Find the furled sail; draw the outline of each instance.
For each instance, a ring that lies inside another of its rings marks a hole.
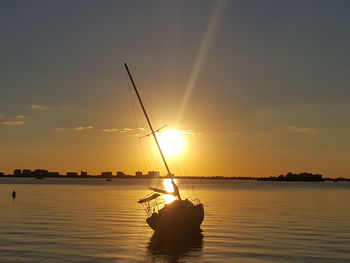
[[[139,200],[138,203],[143,203],[151,201],[151,200],[155,199],[161,195],[156,193],[152,195],[143,199]]]
[[[155,192],[163,194],[175,194],[172,192],[168,192],[167,190],[153,187],[149,187],[149,189]]]

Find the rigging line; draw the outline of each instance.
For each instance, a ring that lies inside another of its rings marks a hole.
[[[125,67],[131,82],[138,99],[140,103],[141,107],[143,111],[149,126],[152,132],[153,136],[158,148],[164,164],[169,175],[171,173],[167,163],[161,148],[160,147],[156,134],[155,135],[154,130],[143,104],[138,91],[135,84],[131,74],[128,67],[126,63],[124,63],[124,65]],[[179,195],[179,199],[181,199],[180,197]]]
[[[166,123],[163,115],[149,97],[147,92],[141,87],[139,89],[142,93],[145,103],[149,112],[148,115],[149,115],[151,120],[152,120],[152,123],[155,123],[157,127],[160,127],[159,120],[155,119],[154,116],[158,116],[157,117],[163,125],[164,124]],[[155,114],[152,114],[152,110],[153,112]]]
[[[140,131],[139,127],[140,128],[141,128],[138,121],[136,113],[135,100],[133,95],[132,97],[132,88],[130,82],[129,80],[128,82],[128,75],[126,71],[125,73],[125,77],[128,87],[129,94],[129,98],[131,102],[133,115],[137,130]],[[140,146],[139,150],[141,153],[141,154],[143,161],[144,169],[146,166],[145,153],[143,148],[142,147],[141,141],[139,141]]]
[[[145,160],[145,172],[149,171],[151,166],[152,160],[149,155],[145,149],[148,149],[148,141],[146,141],[139,139],[139,142],[141,146],[143,155]]]
[[[142,140],[139,140],[139,142],[141,154],[143,158],[144,169],[147,170],[149,169],[147,168],[151,165],[149,165],[149,161],[146,154],[145,153],[144,144],[143,146]]]
[[[147,154],[146,153],[144,144],[142,139],[138,139],[140,147],[140,151],[142,156],[144,168],[146,171],[151,167],[150,163],[151,163],[149,159]]]
[[[164,168],[164,167],[160,158],[159,157],[159,153],[156,152],[155,146],[153,141],[151,138],[148,137],[143,139],[146,140],[147,145],[148,143],[147,149],[151,149],[151,150],[147,156],[150,157],[151,161],[152,162],[149,162],[153,164],[153,168],[151,164],[149,167],[149,171],[156,171],[158,170],[162,175]]]
[[[198,180],[199,179],[190,178],[185,180],[187,181],[187,184],[189,184],[191,191],[195,197],[199,199],[199,196],[197,191],[194,187],[193,184],[194,186],[194,180]],[[183,168],[185,169],[187,174],[189,174],[188,171],[188,170],[185,164],[183,164]]]
[[[177,160],[175,162],[174,160],[174,165],[175,165],[180,174],[180,175],[185,176],[189,174],[186,173],[186,169],[185,171],[183,163],[180,157],[179,157],[175,159]]]
[[[182,189],[183,193],[184,191],[190,200],[191,199],[194,197],[195,197],[195,193],[193,193],[191,192],[191,188],[187,181],[190,180],[186,178],[186,174],[188,175],[188,173],[184,171],[186,170],[181,159],[182,158],[177,158],[177,161],[175,161],[174,160],[173,165],[177,167],[175,168],[179,171],[180,175],[184,176],[185,178],[181,178],[181,181],[184,186]]]
[[[193,181],[198,179],[188,178],[184,178],[184,184],[185,184],[188,191],[188,194],[191,196],[193,196],[199,199],[199,196],[196,190],[193,186],[194,185]],[[189,175],[188,170],[185,164],[179,160],[180,165],[182,165],[182,168],[185,172],[185,174]]]
[[[136,88],[138,89],[140,94],[142,94],[143,103],[145,107],[149,111],[147,111],[149,118],[153,124],[155,124],[158,128],[159,124],[158,122],[155,118],[154,120],[154,115],[161,119],[162,123],[165,123],[164,120],[163,116],[153,103],[148,94],[147,89],[145,89],[141,86],[140,86]],[[128,76],[128,72],[126,70],[126,76]],[[130,84],[131,84],[129,80],[128,82]],[[152,114],[152,110],[154,114]],[[131,88],[131,89],[132,90],[134,88]],[[129,86],[131,87],[133,86]]]
[[[172,165],[176,167],[177,173],[179,175],[186,177],[187,173],[186,174],[186,169],[184,169],[184,167],[182,159],[179,156],[172,161]],[[182,183],[185,187],[183,189],[189,197],[190,195],[191,197],[191,193],[189,191],[189,187],[186,178],[182,178],[181,181]]]
[[[177,158],[175,159],[177,160],[173,160],[172,165],[176,167],[176,171],[177,170],[179,175],[184,176],[185,176],[185,172],[184,174],[182,167],[181,166],[181,161],[179,157]],[[189,193],[186,185],[186,181],[182,179],[181,181],[186,187],[181,189],[187,193],[187,195],[191,194]]]
[[[128,87],[129,99],[131,102],[131,106],[134,119],[136,126],[137,128],[138,126],[137,120],[136,116],[134,99],[132,95],[132,89],[129,81],[128,80],[128,76],[126,72],[125,74],[126,82]]]
[[[158,159],[157,159],[155,154],[153,150],[153,146],[151,138],[147,138],[147,144],[148,144],[147,148],[150,149],[148,156],[150,157],[151,161],[151,163],[149,171],[151,171],[155,169],[156,168],[157,170],[159,165],[158,163]]]

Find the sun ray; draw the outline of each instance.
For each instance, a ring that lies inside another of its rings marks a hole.
[[[213,41],[214,35],[220,21],[220,18],[226,5],[226,1],[217,1],[213,9],[208,26],[198,53],[196,58],[192,72],[181,104],[179,110],[177,120],[177,124],[180,124],[183,115],[187,106],[189,100],[196,84],[198,77],[202,69],[204,64],[210,48]]]

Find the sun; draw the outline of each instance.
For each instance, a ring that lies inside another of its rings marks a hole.
[[[157,139],[158,137],[159,144],[163,152],[166,157],[175,157],[181,154],[184,150],[185,142],[184,137],[180,130],[174,129],[169,129],[164,131],[157,134]]]

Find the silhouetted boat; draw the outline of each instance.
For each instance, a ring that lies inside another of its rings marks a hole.
[[[43,179],[43,176],[36,176],[36,179]]]
[[[146,221],[151,228],[155,231],[158,236],[164,236],[166,237],[177,236],[181,234],[192,235],[201,231],[200,226],[204,218],[204,207],[198,198],[191,201],[187,199],[183,200],[178,187],[170,170],[164,155],[158,141],[156,133],[159,130],[154,130],[132,76],[126,63],[123,63],[127,72],[139,102],[146,119],[151,132],[149,135],[152,135],[154,139],[171,182],[173,188],[173,192],[169,192],[163,189],[148,187],[153,192],[137,202],[142,204],[148,216]],[[175,199],[173,202],[166,204],[159,199],[163,195],[170,195],[174,195]]]
[[[107,178],[106,181],[112,181],[112,179],[111,178]]]

